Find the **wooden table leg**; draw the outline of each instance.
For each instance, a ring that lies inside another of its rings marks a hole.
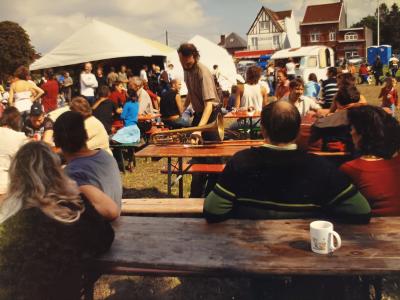
[[[183,161],[182,157],[179,157],[178,160],[179,173],[181,176],[181,178],[179,180],[179,198],[183,198]]]
[[[167,183],[167,190],[168,196],[171,196],[172,177],[172,158],[170,157],[166,158],[168,159],[167,170],[168,174]]]

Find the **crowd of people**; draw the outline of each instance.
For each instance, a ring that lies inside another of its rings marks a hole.
[[[382,107],[370,105],[357,88],[354,75],[349,72],[338,73],[336,68],[328,68],[326,80],[319,86],[317,77],[312,73],[306,83],[292,73],[294,62],[289,60],[287,68],[276,69],[270,64],[267,69],[267,85],[261,82],[261,69],[251,66],[247,71],[246,82],[237,82],[226,102],[218,86],[218,77],[200,62],[200,53],[193,44],[183,44],[177,49],[188,91],[185,100],[180,97],[181,80],[171,75],[172,66],[162,72],[156,67],[144,66],[135,77],[123,65],[118,73],[112,67],[106,76],[100,68],[93,75],[91,63],[86,63],[80,76],[80,96],[72,97],[70,89],[71,81],[68,73],[63,73],[62,86],[51,70],[44,72],[45,82],[38,87],[29,78],[29,71],[24,67],[18,68],[10,88],[8,103],[0,118],[0,229],[0,294],[8,299],[78,299],[82,282],[83,260],[107,251],[113,241],[114,235],[110,222],[118,218],[121,210],[122,184],[118,165],[110,149],[110,143],[128,143],[138,139],[148,127],[138,122],[138,115],[161,112],[161,119],[168,128],[205,125],[214,121],[224,108],[261,110],[260,120],[263,145],[238,152],[228,161],[222,174],[193,174],[190,197],[205,197],[204,216],[209,222],[219,222],[232,217],[253,219],[272,218],[298,218],[321,217],[349,223],[368,223],[372,216],[400,215],[400,186],[396,183],[400,171],[400,125],[394,116],[398,106],[395,78],[389,77],[381,91]],[[346,153],[345,159],[338,164],[308,152],[310,150]],[[193,142],[217,141],[217,133],[196,131],[192,133]],[[222,163],[220,158],[193,159],[191,163]],[[69,105],[58,108],[57,97],[61,92]],[[306,143],[297,142],[304,128],[309,128]],[[301,126],[307,119],[309,127]],[[276,74],[277,84],[272,85]]]

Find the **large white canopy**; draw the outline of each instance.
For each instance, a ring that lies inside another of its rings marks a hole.
[[[223,48],[203,37],[198,35],[189,40],[189,42],[195,45],[198,50],[200,54],[200,62],[206,66],[211,71],[213,70],[213,66],[218,64],[218,69],[221,75],[220,78],[220,82],[222,89],[226,90],[230,90],[232,85],[236,84],[236,78],[237,74],[235,65],[232,56]],[[176,51],[174,51],[167,55],[167,63],[171,63],[174,65],[175,73],[178,77],[183,78],[183,70],[180,63],[178,55]]]
[[[30,67],[31,70],[35,70],[77,64],[86,62],[113,58],[142,56],[166,56],[169,51],[168,47],[162,48],[148,40],[127,32],[120,29],[96,20],[93,20],[69,37],[48,53],[33,63]]]

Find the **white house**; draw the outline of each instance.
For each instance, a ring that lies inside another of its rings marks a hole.
[[[249,50],[262,50],[266,49],[271,50],[278,50],[282,49],[300,47],[300,36],[297,32],[296,24],[292,10],[281,11],[275,12],[263,6],[260,10],[250,28],[247,34],[248,39],[247,44]]]

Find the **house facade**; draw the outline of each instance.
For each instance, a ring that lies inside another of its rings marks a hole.
[[[222,47],[223,47],[227,50],[229,54],[234,55],[235,51],[247,50],[247,42],[241,37],[237,34],[233,32],[228,35],[227,36],[223,35],[220,36],[220,42],[217,44]]]
[[[337,36],[337,42],[336,49],[337,57],[341,57],[348,58],[352,56],[358,55],[362,57],[367,57],[367,48],[373,44],[373,34],[371,29],[367,27],[361,28],[349,28],[339,29]]]
[[[297,33],[296,26],[292,10],[281,11],[275,12],[263,6],[258,13],[250,28],[247,33],[247,46],[248,50],[279,50],[287,48],[300,46],[300,41]]]
[[[366,57],[366,50],[372,43],[372,31],[368,28],[347,28],[347,15],[343,1],[338,2],[318,5],[311,5],[307,7],[303,20],[300,25],[301,46],[324,45],[333,48],[337,59],[342,59],[357,55],[362,57]]]

